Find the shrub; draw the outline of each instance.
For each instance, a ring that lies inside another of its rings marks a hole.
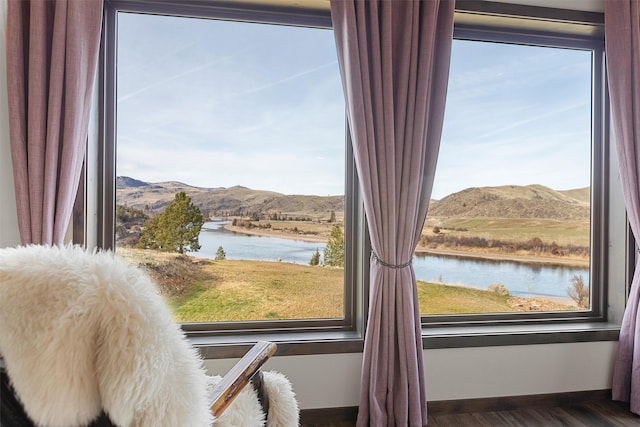
[[[584,284],[584,280],[582,275],[575,274],[571,279],[572,285],[566,289],[570,299],[571,297],[580,308],[587,308],[589,304],[589,286]]]
[[[509,296],[510,294],[508,289],[501,283],[496,283],[489,285],[488,290],[502,296]]]

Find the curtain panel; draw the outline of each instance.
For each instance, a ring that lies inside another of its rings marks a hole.
[[[605,45],[613,130],[623,192],[628,217],[634,237],[638,242],[640,229],[640,3],[636,0],[605,0]],[[618,350],[615,362],[612,389],[613,399],[629,402],[632,411],[640,415],[640,334],[638,305],[640,298],[640,272],[637,262],[620,332]]]
[[[103,0],[9,0],[7,10],[7,29],[6,38],[8,101],[10,126],[10,138],[20,236],[23,244],[61,244],[67,231],[84,160],[92,91],[95,77],[101,30]]]
[[[355,160],[372,244],[370,279],[370,302],[363,360],[361,403],[359,409],[358,426],[421,426],[427,423],[426,396],[423,369],[421,327],[415,277],[411,261],[420,236],[428,208],[442,129],[453,31],[454,0],[377,1],[331,0],[331,11]]]

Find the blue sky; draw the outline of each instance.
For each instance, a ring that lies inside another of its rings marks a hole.
[[[118,125],[117,174],[152,182],[175,180],[202,187],[229,187],[235,185],[290,194],[343,195],[345,126],[344,103],[332,31],[182,18],[121,14],[118,23]],[[433,194],[436,199],[471,186],[543,184],[558,190],[589,186],[590,55],[586,52],[459,41],[454,42],[444,131]]]

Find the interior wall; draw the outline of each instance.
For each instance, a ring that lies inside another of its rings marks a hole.
[[[593,342],[585,343],[526,345],[424,350],[425,377],[428,401],[435,401],[572,392],[610,389],[613,364],[617,342]],[[349,354],[272,357],[265,365],[264,370],[277,370],[284,373],[291,381],[302,409],[331,408],[357,406],[359,402],[362,354]],[[205,360],[206,367],[211,374],[224,375],[235,363],[236,359]]]
[[[15,199],[9,142],[6,71],[6,44],[5,37],[7,0],[0,0],[0,184],[0,227],[0,247],[13,246],[19,244],[20,240],[17,228],[17,220]]]

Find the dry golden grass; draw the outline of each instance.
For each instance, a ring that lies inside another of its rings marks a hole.
[[[342,318],[343,308],[343,270],[278,262],[221,260],[222,261],[206,261],[192,291],[187,295],[168,299],[176,320],[184,322],[268,320],[312,318]]]
[[[530,240],[536,237],[547,243],[555,242],[559,245],[567,245],[588,246],[590,242],[589,235],[589,220],[564,220],[521,218],[444,218],[428,217],[422,234],[432,234],[433,227],[437,226],[447,233],[454,235],[492,239],[515,242],[521,242]],[[458,231],[463,229],[467,231]]]
[[[509,297],[500,295],[496,293],[483,290],[466,287],[432,283],[418,281],[418,298],[420,302],[420,311],[422,315],[441,314],[459,314],[512,312],[516,310],[508,304]]]
[[[132,263],[141,266],[158,282],[159,288],[172,309],[175,319],[180,322],[198,322],[330,318],[339,318],[343,316],[343,270],[328,267],[310,266],[280,262],[223,260],[217,261],[155,251],[128,248],[116,250],[118,254]],[[183,290],[173,291],[176,287],[173,283],[178,279],[184,279],[189,283]],[[157,272],[180,272],[163,277]]]
[[[117,253],[130,262],[147,270],[158,283],[160,289],[178,322],[206,322],[343,318],[343,269],[267,261],[209,260],[182,255],[128,248],[118,249]],[[479,289],[419,281],[418,286],[419,303],[423,314],[495,313],[532,310],[528,305],[517,306],[510,297]],[[567,310],[576,309],[568,306],[555,305],[552,310]]]

